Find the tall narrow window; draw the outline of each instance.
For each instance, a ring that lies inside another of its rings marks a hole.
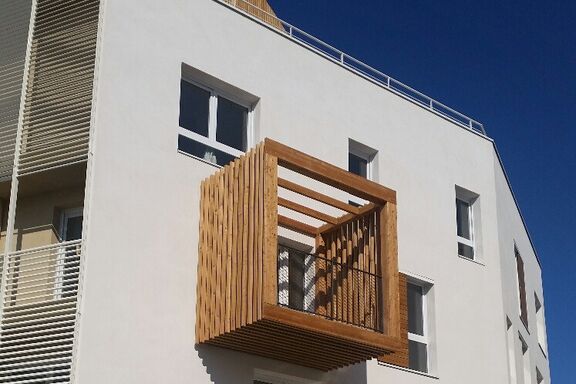
[[[348,171],[369,180],[375,180],[377,172],[376,166],[377,162],[376,163],[377,150],[369,147],[356,141],[349,139],[348,164]],[[351,196],[349,202],[354,205],[359,206],[365,204],[366,202],[354,196]]]
[[[247,150],[250,144],[252,120],[252,107],[249,103],[228,95],[224,95],[215,88],[207,87],[182,78],[180,86],[180,107],[179,124],[181,128],[178,143],[178,149],[208,162],[220,165],[225,165]]]
[[[429,371],[429,345],[427,325],[427,299],[426,294],[429,288],[414,282],[408,282],[407,286],[408,294],[408,328],[409,350],[409,368],[418,371],[425,372]]]
[[[518,297],[520,318],[524,325],[528,328],[528,322],[527,303],[525,282],[524,263],[522,258],[518,250],[515,245],[514,251],[515,253],[517,272],[517,283],[518,291],[517,289]]]
[[[517,377],[516,358],[514,338],[514,333],[512,323],[508,317],[506,317],[507,335],[508,359],[509,376],[510,384],[517,384]]]
[[[524,383],[529,384],[533,383],[532,382],[532,371],[530,362],[530,358],[529,354],[528,345],[522,336],[519,333],[519,337],[521,344],[523,358],[524,376]]]
[[[540,299],[539,298],[536,293],[534,295],[536,316],[537,328],[537,336],[540,347],[543,353],[547,355],[547,339],[545,321],[544,313],[544,309]]]
[[[69,243],[82,238],[83,212],[82,208],[65,209],[61,214],[60,233],[63,243],[58,255],[56,263],[56,277],[55,298],[58,299],[75,295],[78,288],[80,252],[78,243]]]
[[[473,260],[477,260],[476,233],[476,227],[477,223],[476,216],[479,216],[478,204],[477,203],[478,195],[459,187],[456,187],[456,198],[455,202],[456,208],[456,220],[457,234],[458,254],[459,256]]]

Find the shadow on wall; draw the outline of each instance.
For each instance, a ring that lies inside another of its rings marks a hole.
[[[284,379],[287,375],[294,377],[294,383],[311,384],[322,383],[347,384],[351,383],[358,384],[367,384],[366,363],[362,363],[329,372],[324,372],[313,369],[262,357],[208,345],[196,345],[196,349],[209,376],[212,383],[217,384],[250,384],[254,382],[256,372],[264,372],[272,376],[277,374]],[[269,384],[277,384],[273,382]]]

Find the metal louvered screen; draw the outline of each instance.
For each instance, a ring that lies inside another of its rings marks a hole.
[[[17,127],[20,105],[29,27],[32,0],[0,0],[0,182],[10,179],[12,175]]]
[[[22,384],[27,383],[66,383],[70,381],[73,353],[75,328],[77,317],[77,304],[81,241],[77,240],[44,247],[10,253],[4,283],[3,314],[0,326],[0,383]]]
[[[23,119],[22,138],[18,171],[18,175],[24,175],[47,169],[83,161],[87,158],[91,112],[96,43],[98,24],[99,0],[38,0],[36,11],[30,59],[30,65]]]

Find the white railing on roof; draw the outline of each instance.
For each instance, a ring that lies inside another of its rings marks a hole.
[[[221,3],[230,6],[251,17],[264,22],[287,37],[299,43],[317,53],[363,77],[391,91],[396,94],[409,100],[432,112],[441,116],[460,126],[486,136],[483,124],[447,106],[364,63],[292,25],[280,19],[273,14],[264,10],[245,0],[215,0]]]

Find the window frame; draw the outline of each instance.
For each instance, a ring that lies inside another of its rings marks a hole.
[[[347,160],[348,162],[347,171],[353,173],[350,171],[349,160],[351,154],[365,161],[366,161],[366,179],[372,181],[376,181],[377,177],[377,160],[378,150],[372,148],[353,139],[349,138],[348,141],[348,153]],[[355,196],[351,195],[349,197],[349,202],[354,205],[361,206],[368,202]],[[361,175],[355,174],[362,177]]]
[[[457,185],[455,187],[455,196],[454,203],[456,227],[455,230],[457,247],[456,252],[459,257],[479,264],[484,265],[481,254],[481,231],[480,233],[481,223],[480,216],[481,216],[479,203],[480,195]],[[459,236],[458,207],[458,202],[462,202],[466,204],[468,208],[468,222],[470,237],[469,239]],[[471,258],[461,254],[458,249],[459,244],[471,247],[473,254]]]
[[[520,252],[516,243],[514,243],[514,253],[516,277],[516,286],[518,305],[518,313],[520,321],[524,326],[529,333],[528,297],[527,293],[526,278],[526,270],[524,260]],[[522,267],[522,280],[519,272],[519,268],[520,264]]]
[[[183,75],[180,79],[181,82],[185,82],[202,89],[210,93],[208,105],[208,136],[205,136],[178,125],[178,134],[202,144],[233,156],[238,157],[242,155],[255,144],[255,134],[254,125],[256,104],[248,102],[240,97],[236,96],[217,87],[211,87],[188,77]],[[242,151],[218,141],[217,140],[218,97],[223,97],[238,105],[247,109],[246,130],[246,149]],[[180,150],[179,151],[194,158],[216,166],[221,167],[221,165],[211,161]],[[180,101],[182,96],[180,93]]]
[[[429,295],[433,286],[433,282],[420,280],[407,274],[407,285],[411,284],[420,287],[422,290],[422,323],[423,335],[420,335],[412,333],[408,330],[408,340],[423,344],[426,346],[426,370],[422,371],[412,368],[408,368],[412,371],[428,375],[432,374],[431,359],[431,339],[430,318]],[[408,308],[410,308],[410,304],[408,302]]]

